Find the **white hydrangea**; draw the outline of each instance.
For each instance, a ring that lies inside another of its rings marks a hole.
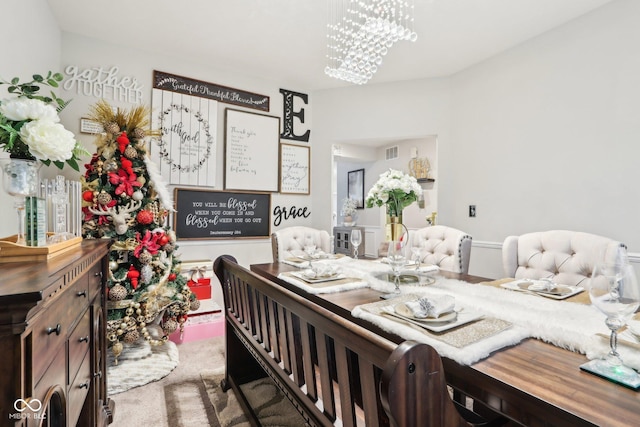
[[[74,148],[76,144],[75,138],[73,133],[67,130],[60,124],[50,120],[34,120],[23,125],[20,131],[20,138],[28,145],[29,150],[38,160],[65,161],[72,157]]]
[[[59,119],[56,109],[52,105],[47,104],[40,100],[23,97],[18,97],[16,98],[3,100],[0,104],[0,114],[4,115],[7,119],[14,121],[35,120],[46,120],[57,123]]]
[[[381,174],[379,179],[369,191],[366,200],[367,207],[380,206],[387,205],[387,208],[397,214],[402,211],[402,209],[415,201],[422,190],[415,177],[406,174],[398,170],[391,169]]]

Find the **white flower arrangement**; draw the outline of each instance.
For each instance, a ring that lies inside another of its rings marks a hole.
[[[343,217],[352,216],[357,213],[357,204],[355,200],[350,198],[345,198],[344,200],[343,198],[343,203],[341,211],[341,214]]]
[[[59,122],[58,112],[68,104],[51,92],[51,96],[44,96],[39,94],[41,86],[58,87],[58,83],[63,79],[62,74],[49,72],[45,77],[38,75],[33,75],[33,81],[26,83],[20,83],[17,77],[10,82],[0,81],[0,85],[7,84],[9,93],[19,95],[16,97],[0,101],[0,147],[14,158],[32,160],[36,159],[48,165],[52,162],[61,170],[66,163],[76,170],[80,170],[77,161],[82,154],[89,154],[80,144],[76,142],[74,134],[66,129]]]
[[[415,177],[409,175],[397,170],[391,169],[381,174],[379,179],[369,191],[366,200],[366,206],[369,208],[376,206],[380,207],[384,205],[387,209],[387,213],[391,216],[399,216],[404,208],[417,200],[422,190]]]

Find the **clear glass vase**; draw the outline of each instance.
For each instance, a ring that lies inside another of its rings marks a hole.
[[[3,173],[3,187],[5,192],[14,197],[14,206],[16,210],[18,227],[16,243],[22,245],[26,245],[25,236],[25,198],[28,196],[33,196],[37,195],[38,185],[38,173],[40,165],[36,160],[12,159],[4,159],[0,162]]]

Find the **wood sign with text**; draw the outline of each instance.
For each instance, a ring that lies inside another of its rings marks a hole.
[[[270,97],[264,95],[258,94],[207,82],[154,70],[153,77],[153,88],[160,89],[193,96],[197,96],[244,107],[256,109],[264,111],[269,111],[270,105]]]
[[[267,193],[247,192],[237,192],[176,188],[174,196],[176,207],[174,215],[174,229],[178,239],[226,239],[249,238],[270,238],[270,230],[271,195]]]

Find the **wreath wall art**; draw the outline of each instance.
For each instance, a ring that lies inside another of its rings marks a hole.
[[[157,89],[153,89],[153,129],[160,131],[160,136],[151,144],[151,158],[158,167],[163,178],[170,184],[201,186],[215,186],[216,168],[217,101]]]

